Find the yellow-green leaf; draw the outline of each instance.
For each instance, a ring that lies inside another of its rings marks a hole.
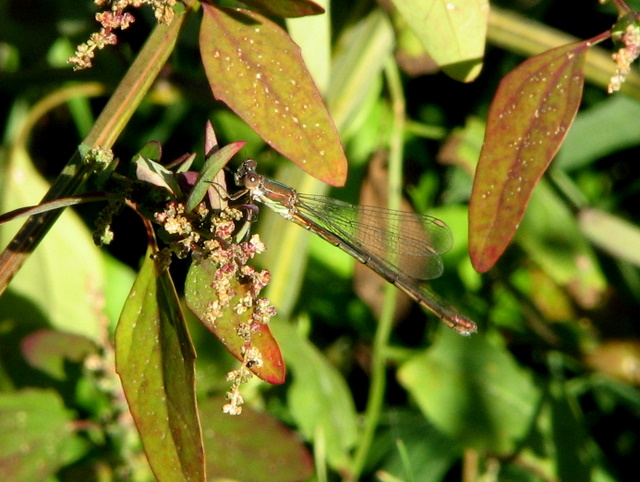
[[[457,80],[468,82],[473,80],[480,73],[484,52],[486,31],[489,8],[488,0],[459,0],[455,2],[443,0],[434,0],[426,2],[422,0],[391,0],[411,29],[421,41],[425,49],[434,60],[448,75]]]
[[[103,268],[99,251],[91,239],[91,234],[74,211],[66,210],[52,228],[12,281],[8,291],[0,299],[0,308],[6,319],[23,320],[25,312],[42,313],[41,317],[32,317],[31,321],[46,324],[57,330],[84,336],[95,341],[99,339],[101,333],[99,310],[96,304],[96,296],[103,288]],[[0,164],[7,166],[0,179],[2,186],[0,193],[0,212],[35,204],[41,199],[48,186],[35,169],[27,152],[20,147],[9,151],[0,152]],[[0,226],[0,246],[4,248],[20,227],[21,222],[13,221]]]
[[[447,329],[430,348],[414,355],[400,367],[398,374],[399,381],[411,395],[422,412],[443,432],[464,445],[498,454],[509,453],[531,428],[531,424],[541,395],[540,390],[533,382],[531,374],[522,368],[505,348],[492,344],[486,337],[478,336],[464,339]]]

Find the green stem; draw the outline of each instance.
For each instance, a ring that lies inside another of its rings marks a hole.
[[[532,56],[553,48],[581,40],[577,38],[515,13],[492,6],[488,21],[487,42],[510,51],[526,56]],[[585,80],[604,89],[608,86],[611,76],[615,74],[616,65],[611,58],[611,52],[601,47],[592,46],[589,51],[584,68]],[[632,69],[621,87],[621,92],[640,100],[640,74],[637,69]],[[606,31],[594,38],[608,37],[610,32]]]
[[[388,358],[389,340],[393,324],[396,306],[397,290],[393,285],[387,283],[383,306],[373,344],[370,390],[364,420],[364,429],[354,459],[352,474],[353,480],[358,480],[364,468],[380,419],[384,403],[386,384],[386,369]],[[405,121],[405,103],[399,71],[392,58],[389,58],[385,65],[385,72],[392,102],[393,118],[390,137],[389,151],[388,208],[395,210],[399,209],[401,201],[403,145]]]
[[[171,53],[186,15],[178,13],[171,24],[157,26],[100,115],[95,124],[83,142],[86,147],[110,149],[137,108]],[[61,214],[63,210],[56,210],[30,217],[0,255],[0,295],[4,292],[9,283]],[[43,202],[76,195],[82,191],[86,182],[96,170],[103,167],[86,163],[77,150],[43,199]],[[191,11],[200,4],[190,1],[186,12]]]

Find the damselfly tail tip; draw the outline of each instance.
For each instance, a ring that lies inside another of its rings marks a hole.
[[[477,325],[472,321],[467,318],[460,315],[456,315],[454,319],[448,321],[452,323],[447,323],[450,327],[458,333],[464,336],[469,336],[477,331]]]

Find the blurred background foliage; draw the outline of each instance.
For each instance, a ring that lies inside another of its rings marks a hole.
[[[397,15],[387,15],[375,1],[333,2],[325,21],[279,20],[299,45],[335,119],[349,162],[348,185],[329,194],[357,204],[363,185],[387,181],[383,162],[394,117],[388,72],[399,69],[407,115],[403,139],[403,194],[417,212],[428,212],[449,224],[456,244],[444,257],[445,274],[430,286],[479,324],[479,334],[461,338],[419,308],[400,300],[386,353],[384,404],[368,444],[364,437],[371,386],[372,356],[383,295],[380,287],[347,256],[262,209],[257,229],[269,248],[257,263],[273,272],[268,295],[280,312],[271,327],[283,350],[289,373],[286,384],[274,387],[255,380],[243,389],[248,414],[232,420],[219,415],[226,373],[238,364],[194,318],[188,324],[197,351],[196,374],[209,477],[243,480],[338,480],[356,476],[363,480],[638,480],[640,473],[635,458],[640,451],[640,324],[639,217],[640,95],[635,88],[608,96],[597,75],[587,75],[582,106],[566,141],[533,196],[516,238],[496,267],[482,277],[473,271],[467,255],[467,205],[488,109],[499,80],[526,57],[567,42],[567,34],[583,40],[610,28],[617,18],[614,7],[596,2],[536,0],[492,3],[483,68],[475,82],[458,83],[437,70]],[[147,480],[151,477],[114,374],[111,340],[116,322],[146,248],[145,231],[133,211],[125,210],[113,221],[114,241],[102,250],[93,245],[90,234],[101,205],[84,205],[63,216],[0,299],[0,473],[8,480]],[[65,61],[96,27],[91,1],[0,1],[0,126],[4,140],[0,156],[0,212],[37,203],[84,137],[156,22],[148,10],[135,11],[136,25],[119,35],[119,44],[98,53],[94,68],[74,73]],[[328,191],[276,154],[239,118],[211,96],[198,50],[198,15],[189,20],[170,59],[113,148],[126,175],[130,157],[151,140],[162,143],[164,163],[188,152],[202,152],[205,121],[212,120],[221,145],[240,140],[247,141],[238,158],[255,157],[265,173],[303,191]],[[20,223],[2,225],[0,237],[4,248]],[[171,266],[179,291],[186,272],[184,262]]]

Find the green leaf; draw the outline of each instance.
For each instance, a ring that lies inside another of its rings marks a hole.
[[[480,73],[484,52],[485,40],[489,10],[489,0],[459,0],[455,2],[440,0],[426,2],[422,0],[391,0],[409,26],[421,41],[424,47],[433,59],[448,75],[457,80],[468,82],[473,80]]]
[[[204,457],[202,440],[195,399],[194,378],[195,353],[185,325],[185,321],[174,286],[167,270],[157,266],[149,250],[123,309],[116,331],[116,367],[121,379],[124,391],[151,467],[158,480],[204,480]]]
[[[0,298],[0,312],[5,320],[18,320],[32,324],[36,318],[24,319],[24,313],[38,312],[42,320],[55,329],[84,336],[96,341],[101,337],[102,323],[95,297],[103,288],[103,266],[98,248],[94,245],[91,234],[79,217],[72,210],[66,210],[48,233],[42,242],[12,281],[7,294]],[[0,157],[0,164],[6,165],[7,169],[1,172],[0,211],[4,212],[19,207],[36,204],[49,186],[35,170],[27,153],[21,149],[13,149],[11,158]],[[0,246],[6,246],[20,226],[17,221],[0,225]]]
[[[279,26],[256,13],[240,9],[226,9],[203,3],[204,14],[200,34],[200,49],[208,80],[215,97],[226,103],[273,147],[315,177],[335,186],[343,185],[346,177],[347,162],[335,127],[316,87],[304,64],[298,47]]]
[[[637,250],[640,245],[640,229],[637,224],[634,224],[611,214],[595,209],[585,209],[580,212],[579,217],[580,228],[587,238],[596,245],[613,256],[630,262],[640,267],[640,252]]]
[[[2,438],[0,445],[0,478],[7,481],[48,480],[62,467],[75,460],[83,450],[73,432],[73,413],[66,409],[59,395],[52,391],[30,389],[12,393],[0,394],[0,431]]]
[[[300,336],[292,325],[282,322],[275,322],[273,326],[273,330],[281,344],[288,365],[293,373],[293,380],[288,393],[288,404],[292,415],[307,440],[313,440],[317,447],[321,448],[331,466],[339,470],[349,468],[349,454],[356,441],[357,433],[356,414],[354,404],[345,380],[335,367],[307,340]]]
[[[244,407],[241,416],[230,416],[222,412],[221,407],[226,401],[221,398],[212,398],[200,403],[199,407],[201,419],[206,426],[205,441],[207,464],[207,475],[209,479],[223,479],[243,481],[252,481],[267,480],[271,482],[295,482],[309,479],[313,471],[313,462],[311,456],[297,433],[285,426],[271,415]]]
[[[579,404],[577,400],[565,391],[564,387],[558,380],[551,384],[551,410],[552,432],[556,453],[556,472],[559,480],[569,480],[577,482],[586,482],[594,480],[592,470],[595,460],[593,460],[593,443],[587,432],[585,420],[578,408]]]
[[[327,87],[332,66],[332,38],[331,15],[327,14],[287,19],[285,23],[288,35],[299,47],[307,69],[312,76],[319,90],[323,95],[327,95]],[[329,0],[317,0],[323,6],[329,6]],[[334,116],[334,123],[340,128]]]
[[[636,146],[640,143],[640,130],[635,123],[640,116],[640,101],[623,95],[616,95],[600,102],[591,108],[579,112],[554,162],[554,167],[569,170],[575,170],[586,166],[615,152]]]
[[[421,410],[437,427],[462,445],[498,453],[509,453],[528,431],[538,403],[540,395],[533,383],[530,375],[519,366],[506,349],[491,344],[482,335],[463,339],[447,329],[432,347],[417,355],[401,366],[398,375],[400,381],[416,400]]]
[[[309,0],[244,0],[244,3],[250,8],[263,14],[291,18],[312,15],[317,15],[325,12],[324,8]]]
[[[341,46],[334,56],[327,95],[327,101],[334,119],[341,132],[348,136],[350,131],[359,129],[360,125],[355,125],[366,108],[379,94],[381,78],[385,63],[389,61],[394,45],[394,36],[392,27],[386,15],[379,10],[374,10],[369,14],[343,33],[339,41]]]
[[[139,154],[134,157],[133,162],[136,167],[136,176],[139,180],[144,181],[156,186],[164,188],[175,196],[180,196],[181,192],[174,173],[158,163]]]
[[[258,349],[262,356],[263,364],[253,364],[248,368],[259,378],[269,383],[278,384],[285,382],[285,367],[280,349],[267,324],[253,322],[253,310],[247,310],[242,313],[238,313],[232,308],[233,302],[223,310],[223,316],[211,323],[209,313],[210,307],[216,300],[216,294],[211,285],[216,278],[217,263],[210,259],[202,259],[193,261],[189,269],[185,283],[185,296],[188,307],[213,334],[222,342],[229,352],[239,360],[243,361],[243,350],[249,346]],[[234,299],[239,300],[250,294],[250,287],[248,283],[240,283],[236,277],[230,281],[230,289],[236,293]],[[239,335],[239,331],[243,325],[252,327],[249,340]]]
[[[534,262],[557,283],[569,289],[574,299],[584,308],[593,308],[598,305],[607,287],[607,281],[599,265],[597,257],[582,233],[575,215],[543,179],[539,183],[534,193],[517,235],[517,242],[526,251],[529,258]]]
[[[190,193],[186,203],[186,212],[192,211],[203,199],[208,189],[212,188],[212,183],[215,177],[218,173],[239,150],[244,146],[245,142],[240,141],[226,145],[212,154],[207,158],[203,167]]]
[[[484,144],[477,167],[470,205],[470,257],[477,272],[485,272],[491,268],[507,247],[521,220],[533,189],[553,158],[572,123],[581,100],[584,77],[583,69],[586,52],[591,44],[585,41],[560,47],[530,58],[503,78],[490,108]]]
[[[162,145],[156,141],[152,141],[145,144],[137,154],[156,163],[160,162],[162,155]]]
[[[419,413],[406,410],[393,410],[389,415],[389,427],[375,440],[373,450],[386,454],[380,469],[404,481],[437,482],[445,480],[445,475],[456,461],[460,459],[462,450],[455,442],[445,435]]]

